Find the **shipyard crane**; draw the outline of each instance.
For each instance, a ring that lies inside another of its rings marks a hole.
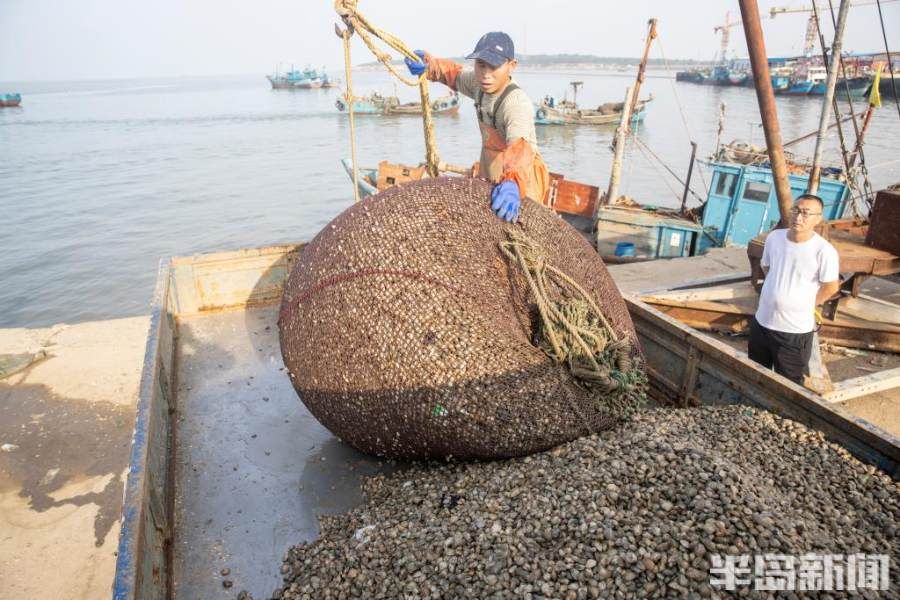
[[[804,7],[772,7],[770,10],[770,18],[774,19],[778,14],[801,13],[807,12],[811,13],[808,19],[804,41],[803,52],[805,57],[810,58],[814,53],[819,34],[815,12],[813,6],[809,5]],[[878,0],[859,0],[861,1],[851,3],[851,7],[859,6],[872,5],[876,4]],[[817,10],[824,11],[828,9],[828,5],[816,5]],[[900,0],[880,0],[885,4],[900,1]]]
[[[742,21],[730,21],[730,13],[726,12],[724,24],[714,27],[714,32],[721,33],[720,49],[721,55],[717,62],[723,64],[727,62],[727,53],[730,35],[730,28],[737,26],[742,26]]]

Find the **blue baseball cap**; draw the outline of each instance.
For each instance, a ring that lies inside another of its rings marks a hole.
[[[503,64],[507,61],[515,58],[514,45],[510,36],[502,32],[489,32],[482,36],[477,43],[473,52],[465,58],[470,59],[479,59],[483,60],[495,68]]]

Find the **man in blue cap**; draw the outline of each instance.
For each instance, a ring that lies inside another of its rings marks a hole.
[[[466,59],[475,59],[474,70],[465,71],[462,66],[448,59],[436,58],[421,50],[415,50],[421,61],[406,60],[407,68],[415,76],[425,75],[429,80],[443,83],[455,91],[474,99],[482,140],[480,175],[494,183],[491,207],[499,217],[514,223],[518,216],[521,199],[527,196],[540,203],[544,203],[548,195],[550,184],[549,172],[537,149],[533,105],[527,94],[512,81],[512,73],[517,66],[512,39],[504,32],[490,32],[481,37],[474,50]]]

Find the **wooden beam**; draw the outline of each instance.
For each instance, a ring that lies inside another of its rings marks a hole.
[[[698,329],[722,332],[741,332],[746,330],[755,309],[734,303],[672,300],[654,296],[645,296],[640,299],[685,324]],[[891,352],[900,352],[900,326],[860,320],[839,318],[832,321],[826,320],[819,329],[819,335],[822,339],[839,346]]]
[[[651,298],[671,300],[678,300],[686,302],[699,301],[711,301],[730,300],[742,298],[756,298],[756,293],[749,281],[740,284],[719,286],[686,290],[676,290],[669,292],[654,293]]]
[[[849,296],[841,298],[838,302],[838,313],[861,319],[900,326],[900,306],[893,303],[878,299],[861,293],[858,297]]]
[[[855,398],[900,387],[900,367],[879,372],[842,381],[835,383],[832,391],[822,395],[829,403],[840,403]]]

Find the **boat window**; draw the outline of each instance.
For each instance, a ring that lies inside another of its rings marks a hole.
[[[765,182],[748,182],[743,193],[743,199],[761,202],[768,202],[770,191],[770,184]]]
[[[715,193],[717,195],[721,195],[729,197],[733,197],[737,180],[736,174],[726,173],[721,173],[720,171],[718,178]]]

